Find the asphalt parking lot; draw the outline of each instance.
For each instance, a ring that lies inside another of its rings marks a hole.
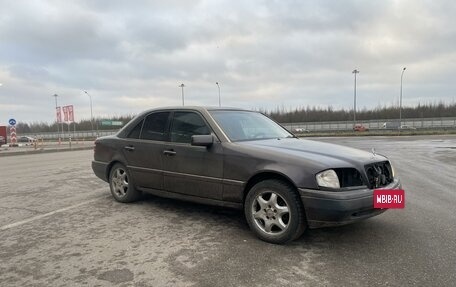
[[[0,286],[333,286],[454,286],[456,279],[456,176],[456,136],[327,138],[314,139],[370,150],[374,146],[377,153],[388,155],[402,180],[406,195],[406,208],[402,210],[390,210],[379,216],[353,225],[307,231],[302,238],[288,245],[280,246],[261,242],[250,232],[241,212],[236,210],[217,208],[148,196],[143,201],[132,204],[121,204],[114,201],[110,195],[108,185],[95,177],[90,166],[93,151],[88,150],[0,157]]]

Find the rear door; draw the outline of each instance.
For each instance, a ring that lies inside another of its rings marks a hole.
[[[130,133],[124,143],[123,152],[126,159],[129,170],[136,186],[141,188],[163,189],[163,152],[164,142],[168,135],[168,128],[170,115],[170,111],[159,111],[147,115]]]
[[[203,135],[212,133],[211,129],[200,113],[193,111],[175,111],[172,117],[172,121],[170,129],[169,142],[165,143],[163,152],[164,174],[164,189],[168,191],[189,195],[201,197],[222,200],[223,157],[222,146],[216,139],[211,147],[191,146],[191,135]]]

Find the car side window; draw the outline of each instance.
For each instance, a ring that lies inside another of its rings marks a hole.
[[[206,124],[202,117],[198,114],[194,112],[175,112],[174,114],[172,127],[171,130],[171,142],[187,143],[191,143],[191,136],[196,135],[207,135],[211,133],[210,128]]]
[[[127,138],[138,139],[139,139],[141,131],[141,130],[144,120],[142,120],[130,131],[127,137]]]
[[[166,139],[166,131],[170,112],[157,112],[155,113],[149,114],[146,118],[142,129],[140,139],[150,140],[163,141]]]

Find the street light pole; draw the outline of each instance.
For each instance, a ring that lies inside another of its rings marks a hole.
[[[403,127],[402,126],[402,93],[403,79],[403,75],[406,69],[406,67],[405,66],[402,70],[401,76],[400,89],[400,107],[399,124],[399,128]]]
[[[57,99],[58,95],[56,94],[53,95],[53,96],[55,99],[55,108],[56,118],[57,134],[59,138],[59,143],[60,141],[60,135],[59,128],[59,124],[58,120],[59,120],[57,117],[57,110],[58,106]]]
[[[218,82],[216,82],[216,84],[218,88],[219,102],[219,107],[221,107],[221,99],[220,90],[220,86]]]
[[[93,118],[92,100],[91,96],[90,95],[87,91],[84,91],[85,94],[87,94],[90,100],[90,104],[91,120],[91,124],[92,136],[94,136]]]
[[[180,85],[178,86],[181,87],[182,91],[182,106],[184,106],[184,89],[185,85],[183,83]]]
[[[351,72],[354,74],[354,125],[356,125],[356,90],[357,84],[356,80],[357,78],[357,74],[360,72],[356,69]]]

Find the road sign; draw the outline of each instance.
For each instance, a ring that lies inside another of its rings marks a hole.
[[[101,125],[106,126],[122,126],[124,122],[120,121],[105,120],[101,122]]]
[[[16,120],[14,119],[9,119],[9,124],[12,126],[16,125]]]
[[[10,139],[12,144],[16,144],[17,142],[16,128],[15,125],[12,125],[10,128]],[[10,122],[11,124],[11,121]]]

